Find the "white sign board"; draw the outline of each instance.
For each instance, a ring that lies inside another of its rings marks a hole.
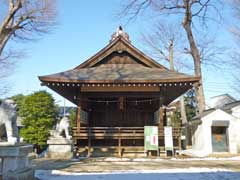
[[[164,129],[164,134],[165,146],[165,150],[169,150],[173,151],[173,140],[172,131],[172,127],[168,126],[165,126]]]

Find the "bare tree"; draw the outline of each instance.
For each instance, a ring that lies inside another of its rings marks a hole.
[[[7,44],[10,40],[19,41],[34,40],[37,36],[35,35],[40,35],[49,32],[50,28],[55,25],[56,12],[55,1],[53,0],[0,0],[1,13],[0,24],[0,69],[1,67],[0,76],[0,80],[10,74],[9,68],[10,70],[13,66],[14,61],[12,60],[22,56],[22,52],[20,53],[15,50],[9,49],[6,48]],[[5,87],[0,87],[0,89],[5,89]]]
[[[178,52],[181,50],[176,50],[177,44],[180,42],[181,38],[181,34],[179,29],[176,25],[170,24],[164,24],[160,23],[162,24],[157,24],[155,29],[152,34],[142,34],[142,39],[145,44],[148,48],[151,54],[156,54],[156,58],[164,60],[168,62],[169,64],[169,69],[173,71],[175,71],[175,67],[176,61],[175,63],[176,58],[175,56],[176,52]],[[182,124],[186,124],[187,123],[187,119],[186,114],[184,102],[184,98],[183,94],[180,98],[180,109]]]
[[[55,0],[8,0],[8,11],[4,18],[3,18],[2,22],[0,26],[0,55],[2,55],[4,49],[7,43],[11,38],[17,40],[21,39],[22,40],[27,40],[32,39],[35,34],[39,34],[48,32],[50,27],[55,23]]]
[[[234,36],[235,37],[238,48],[236,48],[235,52],[233,52],[231,56],[233,64],[232,62],[233,71],[232,72],[234,79],[233,89],[240,95],[240,74],[240,55],[239,50],[240,52],[240,46],[239,42],[240,38],[240,26],[238,24],[234,24],[234,27],[232,27],[231,31]],[[236,17],[239,22],[240,20],[240,0],[232,0],[231,4],[234,9],[234,17]]]
[[[178,45],[181,38],[181,34],[179,29],[176,25],[172,24],[163,23],[159,23],[155,25],[154,24],[154,29],[150,32],[146,32],[141,34],[141,39],[148,54],[152,54],[150,55],[155,57],[154,58],[160,61],[165,61],[169,63],[169,69],[174,70],[176,66],[177,68],[178,70],[178,66],[175,59],[179,59],[179,54],[175,53],[177,52],[181,52],[176,48],[178,48],[177,45]],[[175,62],[172,62],[174,58]],[[174,55],[173,53],[174,50]]]
[[[169,1],[161,0],[130,0],[125,6],[122,13],[124,15],[129,15],[128,17],[131,19],[135,18],[145,10],[145,9],[149,7],[157,11],[162,14],[170,14],[179,15],[182,19],[182,26],[187,36],[189,47],[188,53],[193,57],[195,76],[201,77],[200,78],[199,86],[195,88],[196,90],[199,112],[202,112],[205,108],[205,101],[202,80],[201,60],[201,56],[196,40],[196,38],[193,32],[193,19],[196,17],[201,19],[203,25],[206,25],[206,19],[212,19],[210,15],[208,18],[208,12],[212,9],[216,11],[218,15],[219,14],[217,10],[216,3],[209,0],[167,0]]]

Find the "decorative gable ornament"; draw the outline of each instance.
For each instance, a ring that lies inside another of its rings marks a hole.
[[[116,31],[117,32],[115,32],[112,34],[110,42],[114,41],[117,37],[121,36],[122,37],[126,40],[131,43],[130,38],[129,40],[129,35],[125,32],[123,30],[122,26],[119,26]]]

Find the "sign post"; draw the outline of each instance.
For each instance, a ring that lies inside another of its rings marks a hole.
[[[165,126],[164,129],[164,134],[165,146],[166,154],[167,156],[167,151],[171,151],[173,156],[174,153],[173,144],[172,127],[170,126]]]
[[[147,151],[152,150],[157,151],[157,155],[159,156],[158,139],[158,127],[156,126],[144,126],[144,149],[146,153]]]

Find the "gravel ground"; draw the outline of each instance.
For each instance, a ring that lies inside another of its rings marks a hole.
[[[40,159],[33,160],[32,164],[34,169],[41,170],[60,170],[68,172],[75,172],[79,173],[90,172],[108,172],[121,171],[136,170],[134,171],[141,170],[151,170],[170,169],[193,168],[217,168],[240,172],[240,162],[239,158],[232,159],[232,158],[219,159],[215,158],[209,159],[154,159],[129,159],[107,158],[109,159],[103,158],[80,159],[70,160],[54,160],[42,158]]]

